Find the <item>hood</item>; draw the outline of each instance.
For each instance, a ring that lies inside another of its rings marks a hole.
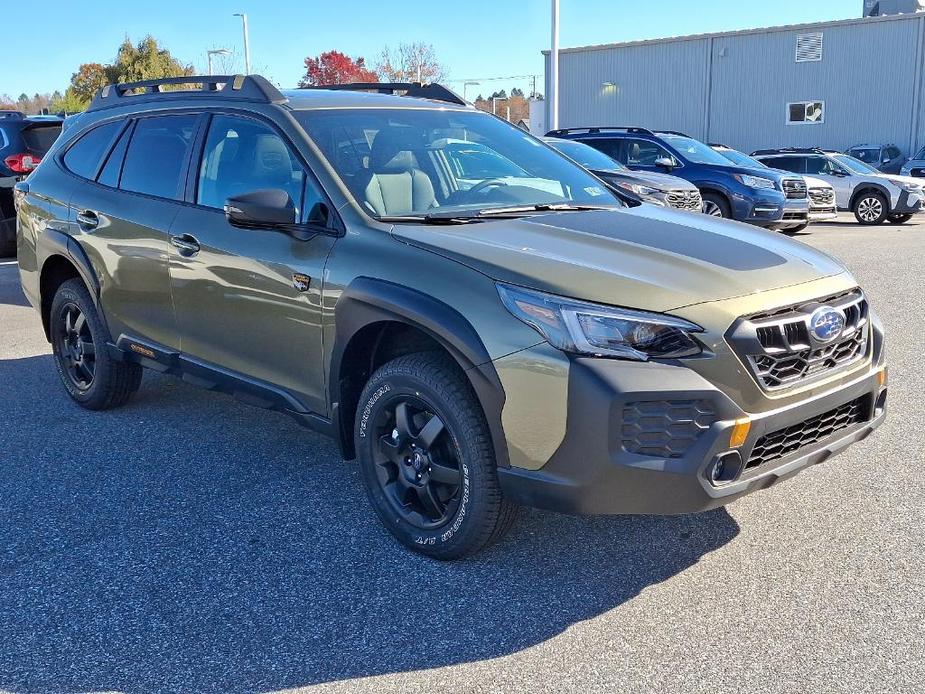
[[[826,181],[822,179],[807,175],[802,175],[808,189],[815,188],[822,188],[835,189],[832,185]]]
[[[899,175],[885,174],[879,174],[880,177],[888,180],[894,183],[899,183],[910,184],[921,187],[925,185],[925,181],[920,178]]]
[[[552,213],[520,218],[450,226],[398,224],[391,231],[397,239],[463,263],[494,279],[573,298],[626,307],[664,311],[687,305],[741,296],[803,283],[845,272],[843,266],[825,254],[779,234],[743,224],[648,205],[614,210]]]
[[[696,186],[684,179],[668,174],[644,171],[620,170],[614,170],[604,171],[596,171],[600,176],[608,178],[616,178],[620,180],[638,183],[663,191],[676,190],[697,190]]]

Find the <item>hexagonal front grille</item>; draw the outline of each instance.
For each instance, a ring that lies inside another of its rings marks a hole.
[[[623,409],[622,444],[626,451],[636,454],[664,458],[680,458],[716,420],[715,413],[708,402],[701,400],[680,400],[678,401],[644,401],[627,403]]]
[[[827,188],[811,188],[808,192],[811,199],[811,204],[815,207],[828,207],[834,205],[835,201],[835,194],[833,189]]]
[[[805,181],[802,179],[784,179],[782,182],[782,188],[787,199],[805,199],[807,195],[807,189]]]
[[[746,468],[753,468],[784,457],[809,445],[821,441],[854,424],[866,420],[867,416],[865,397],[862,397],[802,422],[762,436],[756,443],[746,464]]]
[[[868,304],[861,291],[857,289],[845,293],[742,318],[733,327],[728,336],[730,343],[747,363],[758,383],[768,392],[798,385],[850,365],[862,359],[868,353],[869,337]],[[845,328],[833,343],[821,345],[809,335],[809,322],[813,309],[823,305],[831,306],[841,311],[845,320]]]
[[[671,207],[682,210],[699,212],[702,211],[702,199],[699,190],[671,190],[666,195],[666,200]]]

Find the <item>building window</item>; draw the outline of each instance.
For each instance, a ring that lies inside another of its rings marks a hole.
[[[822,60],[822,33],[812,33],[797,36],[796,45],[796,52],[795,56],[796,62],[813,62]]]
[[[800,102],[792,102],[787,104],[787,124],[820,124],[824,122],[825,103],[822,101],[804,101]]]

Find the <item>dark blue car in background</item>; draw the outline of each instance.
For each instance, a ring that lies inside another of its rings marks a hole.
[[[805,183],[802,178],[764,168],[758,169],[737,166],[705,144],[680,132],[668,131],[653,131],[638,127],[586,127],[552,130],[546,136],[578,140],[592,146],[634,170],[663,172],[686,179],[701,191],[705,212],[714,216],[733,219],[773,229],[807,222],[809,207]]]

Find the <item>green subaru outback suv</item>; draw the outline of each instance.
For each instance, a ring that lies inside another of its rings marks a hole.
[[[628,206],[601,181],[533,136],[473,108],[441,86],[395,85],[280,92],[261,77],[179,78],[104,87],[28,178],[17,185],[18,253],[23,289],[41,316],[64,387],[76,403],[96,411],[125,404],[149,367],[281,412],[336,439],[346,459],[357,459],[373,509],[398,540],[423,554],[448,560],[483,548],[509,527],[518,504],[588,514],[685,513],[715,508],[822,461],[872,432],[885,416],[886,384],[882,328],[853,277],[835,260],[802,244],[753,227],[653,206]]]

